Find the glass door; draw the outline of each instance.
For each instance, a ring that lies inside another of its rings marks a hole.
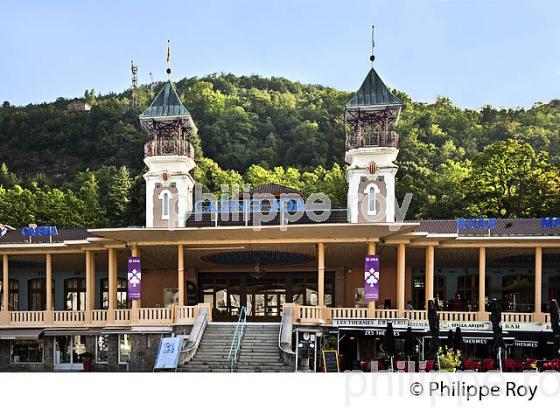
[[[86,352],[85,341],[84,336],[74,335],[72,336],[59,336],[55,337],[54,352],[54,368],[58,370],[83,370],[82,358],[82,354]]]

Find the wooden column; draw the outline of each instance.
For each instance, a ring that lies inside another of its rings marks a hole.
[[[539,319],[542,313],[542,247],[535,247],[535,269],[534,267],[535,274],[535,282],[534,297],[535,305],[534,312]]]
[[[397,249],[397,309],[402,316],[405,310],[405,243],[399,243]]]
[[[430,245],[426,247],[425,264],[425,302],[424,309],[428,309],[428,301],[434,298],[434,245]]]
[[[325,271],[324,256],[324,243],[320,242],[322,243],[318,243],[317,253],[318,267],[318,306],[325,306],[324,283],[324,275]]]
[[[139,257],[140,255],[139,249],[137,245],[133,245],[131,249],[131,256],[134,257]],[[139,309],[141,306],[141,300],[132,300],[132,309]]]
[[[369,301],[368,304],[368,317],[375,317],[376,302],[374,301]],[[374,242],[370,242],[369,244],[368,242],[368,255],[375,255],[376,251],[376,245]]]
[[[2,297],[2,305],[4,311],[9,311],[9,259],[8,255],[3,255],[3,273],[2,290],[3,294]]]
[[[179,306],[185,306],[185,283],[184,260],[184,245],[180,244],[177,246],[178,252],[178,288]]]
[[[485,305],[486,299],[485,301],[486,291],[485,283],[486,261],[486,248],[482,247],[479,250],[479,308],[478,313],[479,311],[479,320],[487,320],[485,310]]]
[[[94,253],[90,250],[86,250],[85,253],[86,275],[86,310],[90,311],[95,309],[95,276]]]
[[[109,310],[113,310],[117,308],[117,269],[116,250],[113,248],[109,248],[108,251],[108,307]]]
[[[53,311],[52,288],[52,254],[46,253],[46,266],[45,270],[46,274],[46,311]]]

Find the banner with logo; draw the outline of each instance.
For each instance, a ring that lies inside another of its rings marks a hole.
[[[140,257],[128,257],[128,300],[141,300],[141,262]]]
[[[365,292],[364,299],[367,301],[375,301],[379,300],[379,282],[380,278],[379,265],[379,255],[367,255],[365,259],[364,294]]]

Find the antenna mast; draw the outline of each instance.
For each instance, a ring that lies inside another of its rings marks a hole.
[[[137,78],[138,68],[134,63],[132,59],[131,62],[131,68],[132,78],[131,76],[132,83],[131,94],[132,106],[132,110],[137,113],[139,106],[138,102],[137,87]]]

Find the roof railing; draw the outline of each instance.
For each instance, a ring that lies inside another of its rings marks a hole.
[[[356,134],[348,135],[346,139],[346,150],[365,147],[391,147],[398,148],[399,134],[394,131],[378,131],[380,132]]]
[[[186,156],[190,158],[194,158],[194,148],[187,140],[177,139],[162,139],[156,140],[154,139],[145,144],[144,149],[144,153],[145,157],[154,156],[169,156],[171,155]]]

